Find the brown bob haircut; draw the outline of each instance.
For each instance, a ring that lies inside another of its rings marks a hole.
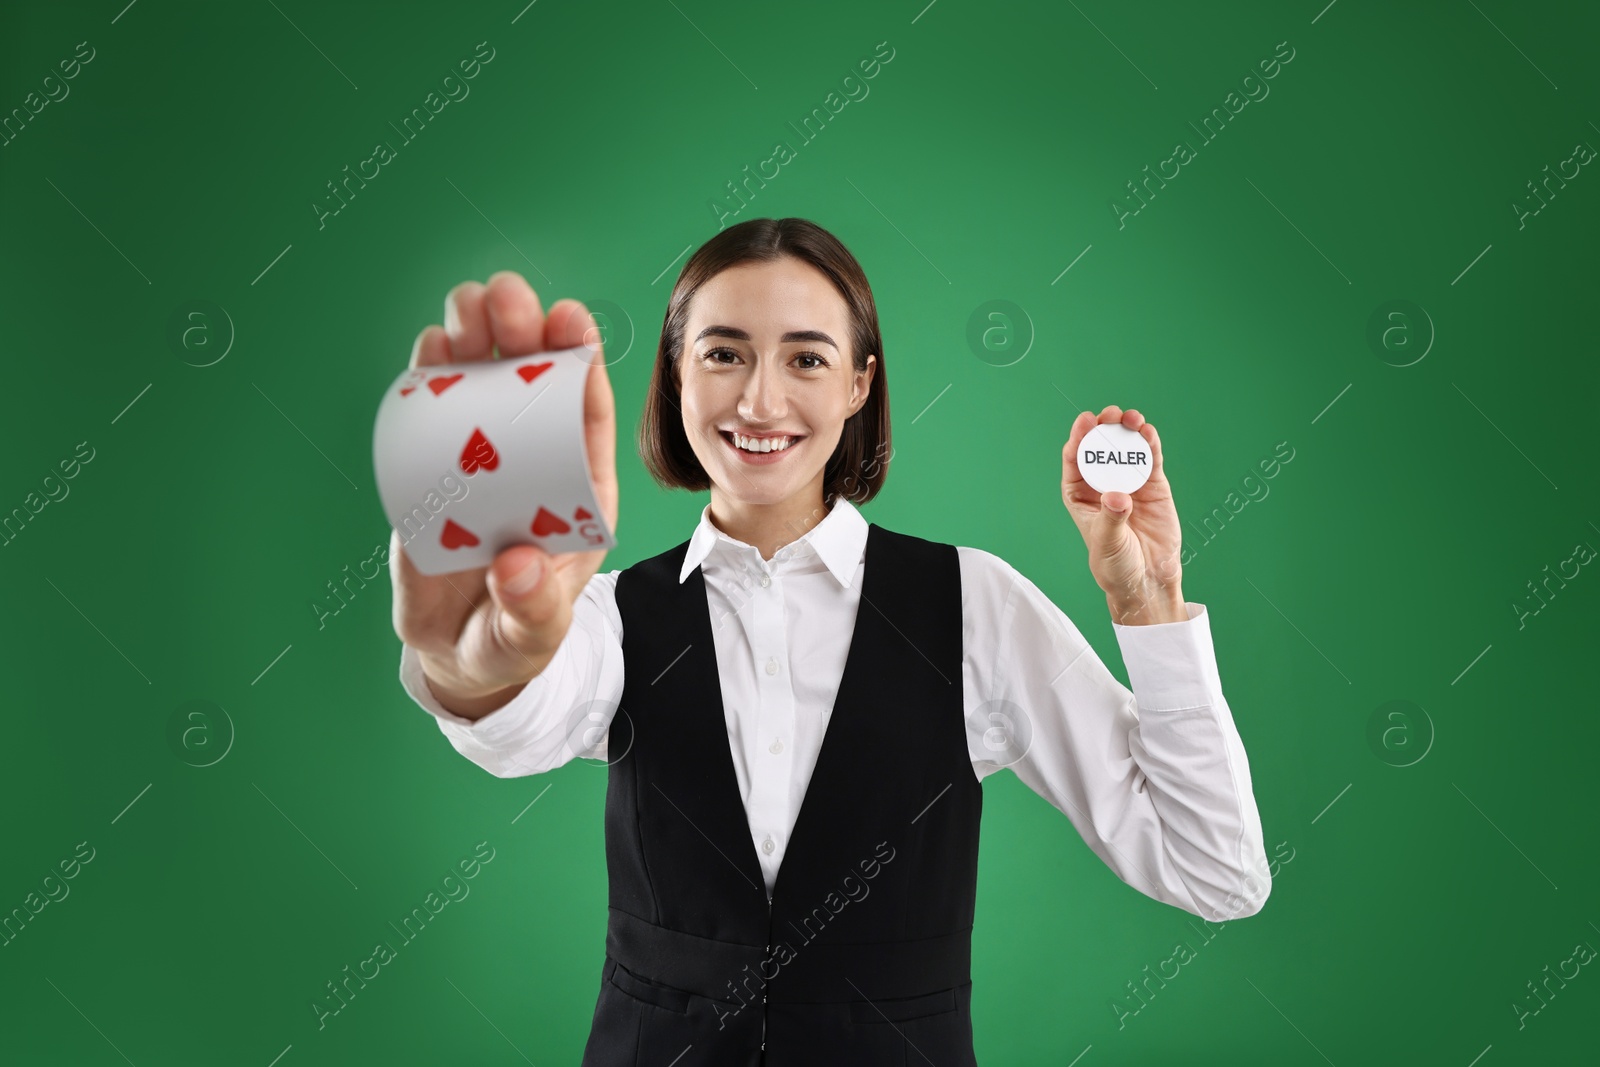
[[[750,261],[765,262],[791,256],[810,265],[829,278],[846,303],[850,322],[849,341],[854,371],[865,371],[868,355],[877,355],[877,364],[865,404],[845,422],[838,445],[824,468],[824,505],[831,508],[840,495],[857,505],[870,501],[881,488],[892,456],[887,381],[882,342],[873,294],[861,266],[843,244],[827,230],[801,217],[751,219],[724,229],[694,252],[679,274],[667,306],[655,366],[639,425],[637,447],[648,471],[660,486],[698,491],[710,489],[710,479],[688,443],[682,420],[679,362],[684,353],[690,302],[701,286],[724,270]]]

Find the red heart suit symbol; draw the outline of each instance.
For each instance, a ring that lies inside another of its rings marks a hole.
[[[554,362],[544,362],[546,363],[524,365],[517,368],[517,373],[525,382],[530,383],[552,367]]]
[[[460,460],[460,465],[463,472],[469,475],[476,473],[480,468],[492,471],[499,467],[499,457],[492,444],[478,427],[474,431],[463,450]]]
[[[564,534],[569,533],[571,529],[570,525],[558,516],[541,506],[538,511],[531,525],[531,531],[537,537],[545,537],[557,534]]]
[[[479,538],[452,520],[447,519],[440,538],[440,543],[444,548],[452,550],[464,547],[476,547],[480,542]]]
[[[458,373],[453,375],[433,378],[428,380],[427,384],[435,395],[439,395],[451,386],[462,379],[463,375]]]

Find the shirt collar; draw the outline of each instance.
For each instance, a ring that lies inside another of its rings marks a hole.
[[[842,587],[850,587],[863,553],[868,533],[868,523],[851,502],[839,495],[828,515],[798,539],[782,547],[766,565],[770,567],[809,550],[817,555]],[[690,540],[679,576],[680,584],[720,546],[726,550],[749,552],[759,559],[758,550],[718,529],[710,519],[710,503],[702,509],[700,520]]]

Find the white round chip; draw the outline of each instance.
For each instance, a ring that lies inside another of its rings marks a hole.
[[[1093,488],[1103,493],[1114,491],[1132,494],[1147,481],[1153,469],[1153,455],[1148,441],[1139,433],[1117,424],[1099,424],[1088,432],[1078,446],[1076,460],[1083,479]]]

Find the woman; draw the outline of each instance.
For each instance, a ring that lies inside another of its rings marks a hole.
[[[1072,623],[1029,581],[993,554],[884,530],[856,511],[882,488],[890,455],[887,381],[873,295],[857,261],[831,234],[804,219],[754,219],[721,231],[688,260],[670,297],[638,441],[646,466],[661,485],[711,493],[690,540],[624,570],[598,573],[604,553],[550,557],[532,545],[505,550],[487,569],[431,578],[417,574],[395,536],[391,547],[404,686],[462,754],[502,778],[544,772],[581,755],[609,760],[605,831],[610,903],[605,963],[584,1065],[902,1063],[914,1056],[973,1065],[970,963],[983,776],[1007,766],[1062,812],[1117,875],[1152,897],[1213,920],[1255,913],[1271,888],[1246,758],[1219,687],[1204,608],[1180,593],[1180,532],[1156,431],[1136,410],[1078,414],[1063,452],[1062,492],[1110,611],[1134,691],[1117,683]],[[419,335],[413,366],[562,349],[582,344],[593,320],[577,301],[557,301],[547,316],[522,278],[505,273],[451,291],[445,323]],[[1097,493],[1079,477],[1074,449],[1092,426],[1116,421],[1149,441],[1155,470],[1137,493]],[[602,509],[617,526],[614,405],[602,358],[590,370],[585,405],[588,453]]]

